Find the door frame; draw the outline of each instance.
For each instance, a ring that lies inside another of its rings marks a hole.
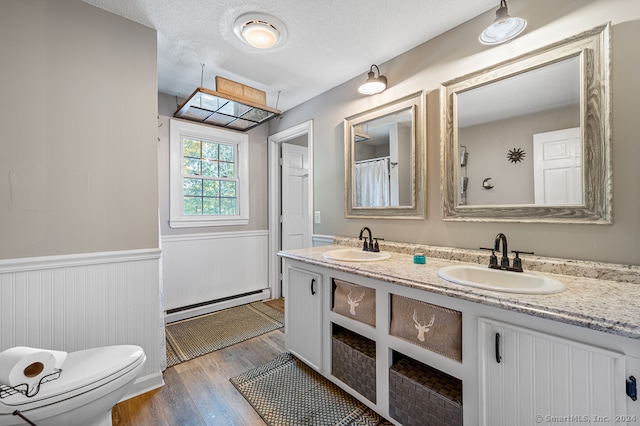
[[[268,137],[269,170],[268,175],[268,221],[269,225],[268,234],[268,281],[271,292],[272,298],[281,298],[279,258],[276,253],[281,249],[280,216],[281,177],[280,170],[280,144],[307,134],[308,162],[309,176],[308,180],[309,206],[309,246],[312,246],[313,224],[313,144],[313,119],[277,133]]]

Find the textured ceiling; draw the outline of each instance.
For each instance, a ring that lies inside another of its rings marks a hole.
[[[285,111],[342,83],[360,75],[364,80],[371,64],[380,64],[482,13],[499,6],[499,0],[333,0],[320,1],[298,0],[254,0],[248,1],[200,0],[83,0],[88,3],[157,30],[158,34],[158,91],[185,99],[201,83],[202,67],[204,63],[203,86],[215,90],[215,76],[218,75],[266,91],[268,106]],[[277,17],[285,24],[288,36],[284,44],[264,52],[246,46],[235,37],[232,26],[237,16],[247,12],[263,12]]]

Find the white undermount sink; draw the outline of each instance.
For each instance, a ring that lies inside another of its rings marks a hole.
[[[348,248],[344,249],[340,249],[330,250],[323,253],[323,257],[330,260],[360,262],[366,262],[381,261],[390,258],[390,254],[386,252],[370,252],[355,248]]]
[[[564,284],[557,280],[542,275],[523,272],[504,271],[476,265],[452,265],[438,269],[438,275],[443,279],[453,283],[496,291],[526,294],[545,294],[558,293],[565,290]]]

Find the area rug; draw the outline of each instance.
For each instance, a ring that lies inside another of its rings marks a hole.
[[[283,313],[260,302],[255,302],[168,324],[165,328],[167,352],[167,366],[170,367],[180,363],[252,338],[283,327],[284,318]]]
[[[337,426],[374,425],[391,425],[376,413],[289,353],[283,353],[270,362],[231,379],[231,382],[269,426],[290,426],[333,425]]]

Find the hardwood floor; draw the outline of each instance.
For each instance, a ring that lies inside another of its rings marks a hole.
[[[250,369],[266,363],[284,351],[284,328],[274,331],[169,368],[164,373],[165,386],[118,404],[113,409],[113,425],[160,426],[197,426],[201,425],[230,426],[265,425],[261,418],[231,384],[229,379]],[[267,303],[277,309],[284,310],[284,302],[281,299]]]
[[[265,304],[275,309],[281,311],[279,312],[284,313],[284,298],[281,298],[277,299],[264,301]]]

